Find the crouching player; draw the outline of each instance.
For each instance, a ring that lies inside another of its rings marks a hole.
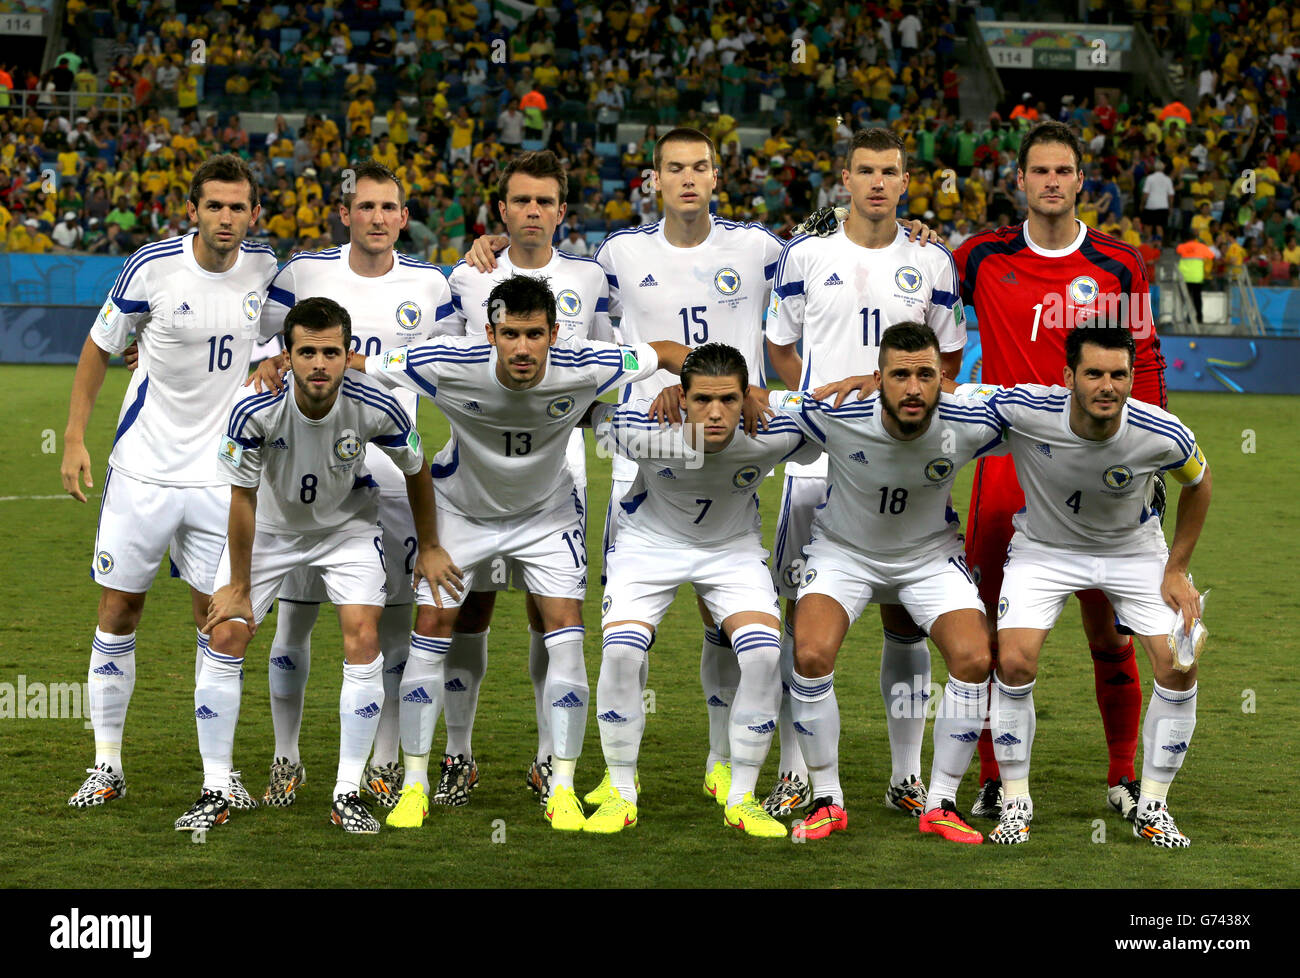
[[[340,754],[330,819],[349,833],[375,834],[380,828],[357,794],[385,700],[377,635],[386,584],[381,526],[377,522],[377,490],[365,467],[363,455],[367,443],[378,445],[404,473],[419,544],[414,575],[437,584],[455,576],[449,557],[436,543],[433,486],[416,429],[397,401],[357,375],[345,376],[351,330],[349,313],[331,299],[320,297],[301,300],[286,316],[284,334],[293,380],[278,393],[248,393],[235,404],[219,450],[218,472],[232,487],[227,541],[219,563],[206,627],[211,635],[195,691],[195,713],[205,778],[201,797],[174,825],[180,831],[211,828],[228,820],[232,747],[240,708],[241,672],[249,642],[290,571],[309,567],[322,576],[330,599],[338,608],[345,658],[340,699]]]
[[[934,761],[920,829],[960,843],[981,843],[983,836],[964,822],[955,808],[957,790],[982,728],[992,658],[983,606],[964,559],[959,521],[948,493],[959,469],[973,459],[1002,448],[1001,421],[980,401],[941,393],[940,345],[932,329],[922,324],[904,323],[888,327],[881,339],[873,394],[837,408],[806,393],[771,393],[771,405],[787,413],[812,440],[825,449],[829,466],[827,501],[816,513],[797,600],[794,673],[791,688],[793,720],[810,773],[814,798],[811,813],[792,831],[796,839],[821,839],[848,826],[838,769],[839,713],[833,685],[835,659],[850,626],[869,604],[900,603],[941,651],[950,675],[934,723]]]
[[[683,425],[662,429],[647,416],[648,398],[622,406],[597,405],[591,421],[599,439],[638,466],[638,476],[617,510],[617,537],[606,553],[606,589],[602,605],[603,653],[597,691],[597,719],[611,784],[608,796],[583,827],[586,832],[613,834],[637,823],[636,766],[645,725],[640,676],[657,627],[682,584],[690,583],[734,648],[740,675],[728,722],[732,773],[724,804],[724,825],[758,837],[784,838],[787,830],[754,800],[753,792],[775,730],[781,700],[779,607],[762,543],[756,492],[767,473],[780,461],[814,461],[821,453],[788,418],[776,417],[752,438],[738,430],[749,379],[745,358],[735,347],[711,342],[691,351],[681,368]]]
[[[1071,592],[1098,587],[1112,602],[1120,619],[1137,633],[1153,665],[1154,688],[1143,725],[1143,770],[1134,824],[1134,834],[1161,848],[1188,847],[1166,806],[1168,788],[1184,760],[1197,717],[1195,653],[1178,665],[1170,639],[1186,642],[1200,613],[1200,598],[1186,573],[1209,508],[1212,479],[1192,433],[1174,416],[1154,406],[1131,400],[1135,346],[1129,330],[1091,326],[1076,328],[1066,340],[1065,387],[1023,385],[997,390],[987,403],[1005,426],[1015,465],[1026,494],[1026,508],[1016,515],[998,608],[999,655],[990,707],[994,751],[1002,771],[1004,799],[1000,821],[989,837],[994,843],[1013,844],[1027,842],[1033,811],[1028,779],[1035,724],[1033,693],[1040,650]],[[1172,546],[1167,549],[1160,523],[1151,506],[1153,483],[1166,470],[1182,484]]]

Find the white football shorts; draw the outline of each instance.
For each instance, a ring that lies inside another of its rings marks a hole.
[[[577,490],[566,501],[550,510],[517,518],[474,520],[440,507],[437,512],[438,541],[461,572],[464,592],[493,590],[509,581],[514,568],[528,591],[539,596],[584,599],[587,583],[587,561],[582,500]],[[418,605],[434,605],[432,592],[427,580],[421,580],[416,597]],[[461,603],[439,588],[442,607],[456,607]]]
[[[259,528],[255,536],[251,558],[250,595],[256,621],[260,623],[268,612],[289,573],[305,566],[323,581],[327,599],[336,605],[362,605],[383,606],[386,602],[386,563],[381,526],[377,523],[370,526],[332,532],[305,534],[274,534]],[[213,590],[230,583],[230,562],[228,550],[223,548]]]
[[[816,511],[826,500],[826,478],[813,476],[785,476],[773,548],[772,573],[778,592],[783,599],[794,599],[797,595],[806,560],[804,550],[812,535],[812,524]]]
[[[378,517],[383,530],[383,545],[387,575],[387,605],[406,605],[414,602],[413,571],[419,544],[407,494],[386,493],[378,496]],[[294,570],[285,579],[277,597],[299,603],[322,603],[329,600],[321,574],[314,568],[302,567]]]
[[[689,583],[704,602],[717,625],[738,612],[758,612],[780,617],[777,597],[766,561],[767,554],[758,539],[746,539],[726,547],[706,550],[661,546],[634,533],[625,532],[605,556],[607,581],[601,611],[602,622],[639,621],[654,627],[659,624],[682,584]]]
[[[1080,590],[1095,588],[1102,590],[1112,604],[1119,619],[1136,634],[1158,636],[1167,634],[1172,612],[1161,596],[1161,587],[1168,556],[1168,550],[1134,555],[1099,555],[1045,548],[1028,542],[1017,532],[1009,545],[997,615],[997,629],[1012,628],[1052,629],[1070,595]]]
[[[928,634],[937,618],[948,612],[970,608],[983,612],[984,606],[965,560],[961,535],[955,533],[948,545],[913,558],[895,561],[872,559],[861,553],[844,548],[823,538],[815,539],[806,547],[806,563],[798,594],[800,598],[813,593],[828,595],[843,606],[852,624],[870,604],[902,604],[920,628]]]
[[[611,485],[611,492],[605,516],[605,520],[602,553],[607,560],[608,554],[616,540],[618,522],[615,507],[624,499],[634,482],[614,479]],[[607,584],[607,571],[603,562],[602,567],[602,584]]]
[[[174,487],[141,481],[109,467],[105,478],[92,563],[92,577],[100,586],[131,593],[147,592],[167,550],[181,578],[198,591],[210,594],[226,536],[231,492],[229,485],[198,487]]]

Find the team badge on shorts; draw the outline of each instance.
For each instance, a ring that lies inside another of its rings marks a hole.
[[[715,273],[714,283],[720,293],[727,296],[734,295],[739,289],[741,285],[741,278],[738,272],[730,267],[724,267]]]
[[[903,266],[896,271],[895,280],[897,286],[903,291],[910,294],[915,292],[922,286],[922,276],[918,270],[910,266]]]
[[[612,596],[608,595],[605,595],[602,601],[601,610],[603,615],[608,613],[612,603]]]
[[[814,569],[809,569],[804,574],[800,585],[805,587],[811,584],[815,579],[817,575],[817,571]]]
[[[256,321],[260,316],[262,305],[262,298],[255,292],[250,292],[244,298],[242,303],[244,315],[251,321]]]
[[[929,462],[926,466],[924,472],[927,479],[932,482],[940,482],[949,477],[954,472],[954,464],[952,460],[946,457],[940,457]]]
[[[407,300],[398,306],[396,312],[396,319],[398,324],[402,329],[413,330],[417,328],[422,318],[422,311],[419,305],[413,301]]]
[[[1129,488],[1133,480],[1133,473],[1129,467],[1122,465],[1114,465],[1103,472],[1103,481],[1107,488],[1112,490],[1121,491]]]
[[[567,395],[551,400],[546,409],[549,417],[557,419],[565,416],[573,409],[576,403],[575,398]]]
[[[998,620],[1001,620],[1005,615],[1009,607],[1009,600],[1004,596],[999,599],[997,613]]]
[[[763,475],[757,466],[749,465],[738,470],[733,476],[733,485],[737,488],[742,489],[751,485]]]
[[[1099,294],[1099,286],[1095,279],[1089,276],[1083,275],[1072,280],[1069,286],[1069,293],[1072,300],[1077,304],[1086,305],[1093,303]]]
[[[361,453],[363,446],[361,441],[355,432],[347,430],[334,442],[333,453],[340,462],[348,463],[352,461]]]
[[[95,569],[102,574],[108,574],[113,568],[114,564],[114,560],[111,554],[106,551],[101,551],[96,554],[94,561]]]
[[[556,304],[557,310],[561,315],[571,318],[578,316],[582,308],[580,297],[573,289],[563,289],[556,296]]]

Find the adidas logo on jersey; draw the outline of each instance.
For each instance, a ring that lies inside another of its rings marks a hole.
[[[290,656],[286,655],[275,656],[270,659],[270,664],[282,670],[291,671],[296,670],[296,666]]]
[[[104,665],[93,670],[93,674],[108,676],[121,676],[125,673],[113,662],[109,662]]]
[[[598,714],[597,719],[602,722],[611,723],[624,723],[628,722],[628,718],[623,716],[612,710],[604,713]]]
[[[1189,749],[1187,743],[1184,741],[1174,745],[1162,745],[1162,749],[1173,754],[1180,754],[1185,752]]]
[[[472,413],[481,414],[482,412],[480,405],[475,401],[472,400],[464,402],[463,406],[464,410]]]
[[[652,274],[648,274],[639,284],[640,287],[657,286],[658,284]]]
[[[585,704],[573,691],[569,691],[561,698],[551,703],[552,707],[567,708],[576,708],[581,707]]]
[[[189,306],[187,302],[183,301],[174,311],[173,316],[185,316],[194,315],[194,310]]]
[[[288,450],[289,446],[283,437],[279,437],[270,443],[269,447],[271,448],[283,450]]]
[[[1021,739],[1009,733],[1005,733],[994,739],[994,743],[1000,746],[1009,747],[1022,743]]]
[[[429,704],[433,701],[422,685],[402,696],[402,701],[407,702]]]
[[[673,471],[669,468],[665,467],[664,469],[659,470],[656,474],[666,479],[676,479],[677,477]]]
[[[950,734],[950,737],[964,743],[971,743],[979,740],[980,734],[978,731],[969,730],[961,733]]]
[[[748,725],[746,729],[761,734],[767,734],[775,731],[776,726],[774,721],[769,720],[760,725]]]
[[[378,716],[382,710],[377,703],[373,702],[365,706],[354,711],[355,714],[363,718],[368,719]]]
[[[1037,451],[1046,457],[1051,458],[1052,456],[1050,445],[1046,443],[1037,443],[1034,447],[1036,451]]]
[[[843,284],[837,273],[831,273],[833,274],[824,281],[824,286],[839,285]]]
[[[711,707],[727,707],[730,705],[723,701],[715,694],[711,695],[707,701],[706,706]]]
[[[1014,271],[1010,271],[1000,279],[1000,283],[1011,284],[1018,284]]]
[[[466,691],[468,688],[459,677],[457,677],[445,682],[444,687],[445,691],[460,692]]]
[[[852,460],[864,464],[869,464],[869,460],[867,459],[862,451],[857,451],[848,456]]]
[[[797,733],[807,736],[815,736],[812,731],[811,731],[798,722],[794,722],[792,726]]]
[[[205,705],[202,705],[194,711],[197,719],[202,720],[217,718],[220,715]]]

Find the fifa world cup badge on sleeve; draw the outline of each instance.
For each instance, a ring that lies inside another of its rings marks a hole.
[[[412,452],[419,453],[421,449],[421,443],[419,433],[413,429],[408,433],[407,443]]]
[[[238,469],[241,463],[244,449],[235,439],[228,437],[223,437],[220,444],[219,457],[223,462],[233,468]]]
[[[775,289],[772,289],[768,312],[768,318],[775,320],[779,312],[780,298]]]
[[[384,355],[382,366],[386,370],[401,370],[405,368],[406,363],[407,351],[403,349],[387,351]]]
[[[113,329],[118,313],[118,309],[110,296],[101,309],[97,317],[97,323],[104,331],[109,332]]]
[[[782,395],[780,402],[780,409],[784,410],[795,409],[801,409],[803,401],[802,394],[798,392],[787,392]]]
[[[640,369],[639,360],[634,350],[629,347],[622,347],[623,359],[623,369],[627,371],[636,371]]]

